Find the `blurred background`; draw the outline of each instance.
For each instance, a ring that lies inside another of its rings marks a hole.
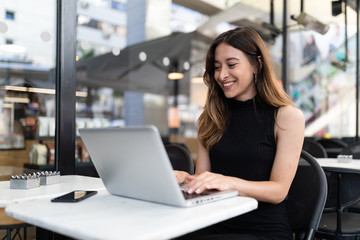
[[[252,27],[263,37],[282,85],[294,100],[294,105],[304,112],[306,123],[306,138],[338,138],[352,142],[357,136],[358,125],[356,91],[356,10],[355,1],[341,1],[319,0],[315,1],[235,0],[77,0],[74,10],[76,17],[76,26],[68,26],[58,19],[59,0],[1,0],[0,5],[0,180],[8,180],[10,175],[34,170],[52,170],[56,168],[56,162],[61,160],[56,152],[56,130],[59,124],[67,125],[56,113],[56,103],[68,100],[57,96],[57,81],[75,81],[76,90],[74,99],[75,113],[68,111],[75,123],[68,125],[75,137],[75,144],[66,146],[71,153],[75,152],[73,163],[76,167],[76,173],[94,176],[98,175],[91,165],[91,160],[77,133],[78,128],[142,125],[156,125],[165,142],[178,142],[186,144],[196,161],[196,122],[204,105],[207,89],[202,80],[206,52],[212,39],[222,32],[240,25]],[[58,42],[58,28],[69,28],[76,27],[72,42],[76,48],[75,80],[59,78],[57,71],[59,56],[56,51],[60,45],[66,52],[67,46]]]

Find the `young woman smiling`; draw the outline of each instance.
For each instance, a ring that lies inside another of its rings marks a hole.
[[[302,112],[293,106],[290,99],[281,86],[274,72],[264,43],[260,36],[252,29],[245,27],[240,27],[223,33],[214,40],[207,53],[204,81],[208,87],[208,92],[206,104],[198,122],[198,158],[196,164],[196,174],[192,176],[184,172],[174,171],[179,183],[188,182],[187,189],[189,193],[200,193],[207,189],[216,189],[221,190],[236,189],[240,196],[247,196],[255,198],[259,201],[258,209],[253,211],[191,234],[183,238],[208,239],[292,239],[284,201],[288,192],[296,171],[304,137],[304,118]]]

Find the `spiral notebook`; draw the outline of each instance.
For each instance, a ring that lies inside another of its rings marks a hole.
[[[221,191],[214,190],[206,192],[202,195],[192,194],[190,196],[183,191],[181,186],[177,182],[169,159],[158,130],[155,126],[139,126],[137,127],[95,128],[85,128],[79,129],[80,135],[90,155],[92,161],[100,177],[103,181],[106,188],[111,194],[142,200],[182,207],[193,206],[235,196],[239,193],[235,190]]]

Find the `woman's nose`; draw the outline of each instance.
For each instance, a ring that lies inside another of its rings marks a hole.
[[[222,67],[220,70],[219,75],[220,80],[223,81],[227,79],[228,75],[228,70],[227,72],[226,68]]]

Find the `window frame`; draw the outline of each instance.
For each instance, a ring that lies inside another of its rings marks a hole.
[[[76,127],[75,119],[76,113],[75,107],[76,97],[76,25],[77,1],[57,0],[57,6],[56,10],[57,19],[56,23],[57,27],[56,46],[56,66],[55,70],[56,80],[56,115],[55,146],[55,166],[56,170],[61,172],[61,175],[70,175],[75,174],[75,147],[76,135],[75,131]]]

